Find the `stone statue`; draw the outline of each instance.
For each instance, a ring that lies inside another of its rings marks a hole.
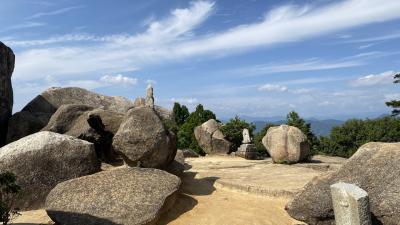
[[[246,144],[252,143],[251,142],[251,138],[249,132],[249,130],[247,129],[243,129],[243,142],[241,143]]]
[[[146,96],[145,105],[148,107],[154,108],[154,102],[153,91],[153,87],[150,85],[148,85],[147,89],[146,93],[147,92]]]

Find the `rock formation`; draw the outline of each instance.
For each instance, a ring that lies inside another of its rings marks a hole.
[[[95,108],[100,108],[117,112],[124,113],[129,109],[133,107],[133,103],[129,100],[122,97],[112,97],[101,95],[81,88],[69,87],[67,88],[50,88],[39,95],[24,107],[21,112],[14,114],[10,120],[9,125],[9,131],[7,135],[7,143],[17,140],[28,135],[39,131],[46,126],[52,116],[60,106],[67,104],[83,104],[91,106]]]
[[[305,135],[301,130],[295,127],[286,125],[282,125],[280,126],[272,127],[268,129],[267,133],[262,140],[263,145],[267,150],[272,159],[276,163],[296,163],[304,160],[308,158],[309,154],[309,144]]]
[[[54,113],[46,127],[41,130],[45,131],[49,131],[72,136],[94,143],[98,158],[107,162],[115,161],[116,155],[112,147],[112,138],[118,130],[123,118],[124,114],[108,110],[99,109],[95,109],[92,107],[87,105],[71,104],[63,105]]]
[[[23,209],[35,209],[43,206],[47,194],[59,183],[71,179],[91,174],[100,171],[100,164],[96,157],[94,147],[91,143],[77,139],[73,137],[50,132],[39,132],[7,145],[0,149],[0,171],[8,171],[14,173],[17,178],[17,183],[22,187],[22,198],[18,199],[17,205]]]
[[[14,69],[15,57],[12,50],[1,42],[0,43],[0,147],[5,144],[8,124],[9,119],[12,115],[13,99],[13,93],[11,79],[12,74]]]
[[[113,138],[113,146],[115,150],[121,154],[127,164],[131,166],[138,166],[156,168],[162,168],[170,164],[173,160],[177,151],[176,144],[176,137],[173,133],[166,129],[162,121],[153,108],[147,107],[142,107],[138,108],[134,108],[128,111],[125,116],[118,131]]]
[[[179,187],[181,182],[179,178],[164,171],[155,169],[135,168],[121,168],[71,180],[61,183],[54,188],[47,197],[46,204],[46,211],[52,220],[61,225],[94,225],[135,224],[140,225],[155,224],[162,213],[166,211],[174,204]]]
[[[208,154],[228,154],[230,150],[231,144],[230,142],[226,140],[224,135],[223,134],[219,129],[220,128],[220,124],[216,121],[213,119],[211,119],[196,128],[195,129],[194,131],[195,137],[199,145],[203,150],[205,152]]]
[[[199,157],[199,154],[198,154],[192,150],[190,149],[185,149],[181,150],[183,154],[184,158],[195,158]]]
[[[134,102],[134,107],[144,107],[146,105],[146,101],[145,99],[141,97],[137,97]]]
[[[179,177],[182,177],[183,174],[185,169],[185,159],[184,154],[182,150],[177,150],[177,152],[175,158],[171,164],[167,166],[166,171]]]
[[[331,225],[335,224],[334,220],[333,209],[331,198],[330,185],[339,182],[351,183],[357,185],[368,193],[372,216],[373,224],[393,225],[397,225],[400,220],[400,196],[399,192],[400,182],[400,150],[400,143],[369,143],[362,146],[337,172],[321,177],[315,178],[307,184],[301,192],[297,194],[293,200],[286,207],[289,214],[294,218],[298,220],[304,221],[311,225]]]

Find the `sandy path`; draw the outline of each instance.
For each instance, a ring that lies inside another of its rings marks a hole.
[[[284,209],[285,204],[289,201],[287,198],[274,198],[220,189],[216,189],[213,185],[215,179],[211,178],[196,178],[194,173],[190,172],[186,172],[183,178],[183,183],[182,192],[175,205],[176,206],[161,218],[159,225],[167,224],[176,225],[260,225],[285,225],[302,224],[291,218]]]

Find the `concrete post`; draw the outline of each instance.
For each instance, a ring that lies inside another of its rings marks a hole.
[[[371,219],[371,215],[369,205],[369,200],[367,192],[357,186],[352,184],[342,183],[337,183],[330,186],[335,217],[336,225],[372,225]]]

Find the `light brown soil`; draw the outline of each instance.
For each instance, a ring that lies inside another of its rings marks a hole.
[[[271,160],[246,160],[236,157],[221,156],[217,157],[191,158],[186,160],[190,169],[186,171],[182,178],[183,183],[181,191],[176,203],[170,211],[166,213],[160,218],[159,225],[169,224],[174,225],[285,225],[303,224],[289,217],[284,207],[294,193],[299,190],[310,180],[314,177],[337,169],[346,160],[339,158],[320,156],[315,157],[312,162],[293,165],[280,165],[272,164]],[[44,210],[26,211],[12,224],[25,225],[52,224]]]

